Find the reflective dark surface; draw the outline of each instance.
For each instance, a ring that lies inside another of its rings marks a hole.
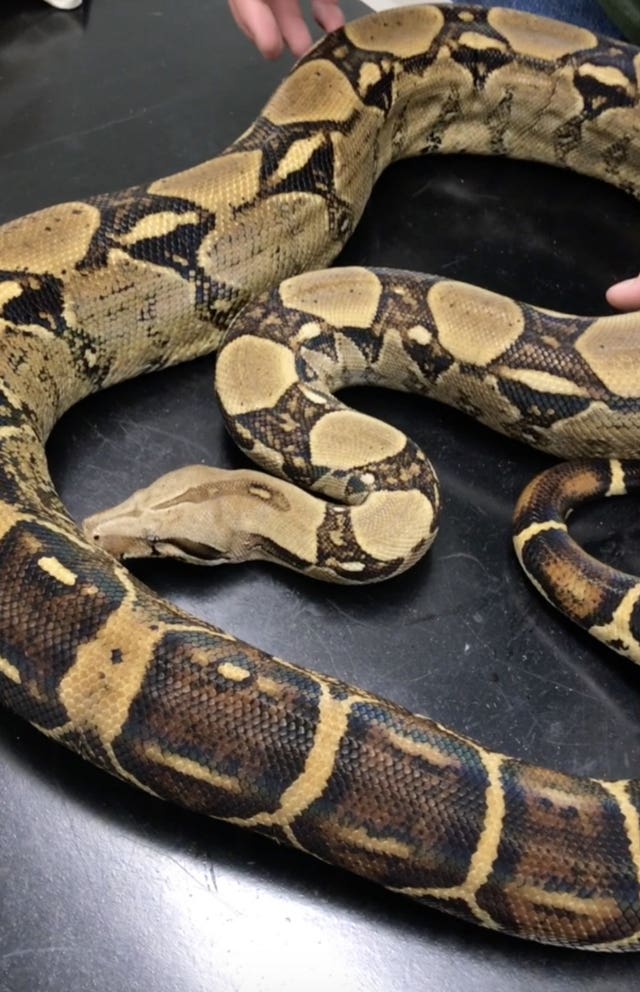
[[[593,956],[538,947],[459,924],[267,841],[165,806],[99,773],[3,711],[0,739],[0,991],[156,992],[422,989],[459,990],[631,989],[637,986],[638,958]],[[360,391],[350,393],[353,403],[404,428],[432,454],[442,480],[446,510],[441,535],[428,560],[400,579],[362,591],[321,586],[269,567],[202,571],[166,566],[136,569],[157,591],[262,647],[374,690],[510,753],[584,774],[622,776],[640,773],[637,673],[627,663],[596,647],[548,609],[523,580],[511,551],[509,527],[513,502],[527,480],[549,460],[479,428],[460,415],[413,398]],[[288,64],[265,65],[232,26],[220,0],[94,0],[87,16],[56,12],[40,2],[5,2],[0,15],[0,220],[54,202],[150,179],[212,156],[243,130],[266,100]],[[344,258],[446,273],[556,309],[604,313],[603,292],[610,280],[635,272],[640,264],[640,208],[612,189],[549,169],[505,162],[455,159],[405,162],[385,175]],[[234,466],[243,463],[224,435],[211,392],[212,360],[203,361],[114,389],[76,407],[57,427],[49,448],[53,476],[72,513],[80,518],[169,469],[194,460]],[[591,507],[576,518],[574,531],[591,551],[628,570],[640,571],[637,513],[628,498]],[[353,0],[345,8],[352,15],[364,9]]]

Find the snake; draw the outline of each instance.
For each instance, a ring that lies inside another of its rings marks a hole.
[[[207,564],[263,557],[317,578],[348,583],[387,580],[419,560],[437,534],[441,503],[435,471],[424,453],[399,430],[346,407],[334,394],[348,384],[373,384],[432,397],[558,459],[526,489],[515,510],[515,550],[535,586],[562,611],[618,653],[640,662],[640,582],[588,557],[569,535],[567,517],[581,500],[637,491],[640,473],[640,328],[634,314],[583,317],[552,312],[447,278],[384,269],[330,268],[364,211],[374,182],[390,161],[430,153],[490,154],[550,163],[609,182],[636,198],[640,195],[640,52],[581,28],[508,9],[430,4],[367,15],[322,38],[291,70],[246,132],[214,159],[148,184],[50,207],[6,223],[0,231],[0,702],[56,742],[151,795],[270,837],[465,921],[529,940],[589,950],[630,951],[640,947],[640,780],[603,781],[565,774],[510,757],[366,691],[270,655],[160,599],[125,567],[124,558],[162,555]],[[185,467],[80,524],[71,518],[50,480],[44,443],[61,414],[84,397],[117,382],[215,351],[217,400],[236,443],[265,471]]]

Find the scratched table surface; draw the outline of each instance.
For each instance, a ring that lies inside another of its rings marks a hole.
[[[623,990],[637,987],[637,958],[590,955],[535,946],[458,923],[261,838],[166,806],[100,773],[3,711],[0,736],[0,991],[133,992],[359,989]],[[418,399],[354,390],[349,401],[404,428],[431,453],[443,482],[445,513],[441,536],[426,562],[389,584],[361,590],[329,588],[264,565],[214,571],[173,567],[137,568],[137,574],[165,596],[262,647],[366,687],[518,756],[583,774],[622,777],[640,770],[637,674],[627,663],[591,643],[546,607],[523,580],[511,550],[509,530],[513,502],[529,478],[549,460],[495,436],[456,413]],[[83,15],[59,13],[38,2],[4,0],[0,21],[0,220],[41,206],[151,179],[213,156],[248,125],[290,63],[264,64],[226,18],[222,0],[95,0]],[[384,176],[343,259],[444,272],[551,308],[601,314],[606,284],[639,268],[640,208],[626,197],[594,182],[533,165],[459,158],[403,162]],[[64,417],[49,442],[52,475],[70,510],[78,519],[169,469],[193,460],[237,466],[243,461],[226,438],[211,393],[211,358],[92,397]],[[590,551],[627,570],[640,569],[637,519],[629,498],[593,506],[576,516],[574,532]],[[347,0],[348,15],[364,12],[356,0]]]

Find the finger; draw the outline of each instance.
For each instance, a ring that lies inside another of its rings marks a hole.
[[[283,38],[291,51],[296,57],[303,55],[310,47],[312,43],[311,35],[302,15],[299,0],[272,0],[273,13]]]
[[[228,0],[232,15],[238,26],[249,39],[253,42],[264,57],[270,59],[277,59],[283,51],[283,38],[275,17],[269,5],[261,0]]]
[[[624,311],[628,311],[640,309],[640,274],[639,276],[622,281],[609,288],[606,295],[607,300],[612,307]]]
[[[312,9],[314,17],[319,26],[326,31],[333,31],[343,26],[345,22],[344,16],[340,8],[337,0],[313,0],[312,5]]]

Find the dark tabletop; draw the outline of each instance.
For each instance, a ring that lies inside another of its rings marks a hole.
[[[171,808],[105,776],[3,711],[0,739],[0,992],[154,992],[335,990],[623,990],[637,988],[638,959],[562,952],[495,935],[414,906],[375,887],[255,836]],[[361,590],[330,588],[266,566],[202,571],[165,566],[135,570],[160,593],[262,647],[366,687],[512,754],[584,774],[624,778],[640,768],[637,677],[631,665],[591,643],[545,606],[521,576],[511,549],[509,530],[513,503],[526,481],[549,460],[478,427],[461,415],[418,399],[354,390],[350,401],[406,430],[432,455],[441,476],[446,509],[441,534],[427,561],[388,584]],[[82,15],[54,11],[37,0],[4,0],[0,20],[0,221],[47,204],[148,180],[213,156],[248,125],[291,63],[265,64],[232,25],[222,0],[95,0]],[[385,174],[343,259],[435,271],[563,311],[604,312],[603,292],[609,282],[639,269],[640,209],[620,193],[568,174],[525,164],[458,158],[405,162]],[[203,460],[232,467],[243,462],[224,435],[211,390],[212,359],[120,386],[79,405],[57,426],[49,446],[52,475],[73,515],[79,518],[180,464]],[[631,571],[640,569],[637,515],[629,498],[594,506],[576,516],[574,532],[591,552]],[[364,11],[355,0],[348,0],[349,15]]]

